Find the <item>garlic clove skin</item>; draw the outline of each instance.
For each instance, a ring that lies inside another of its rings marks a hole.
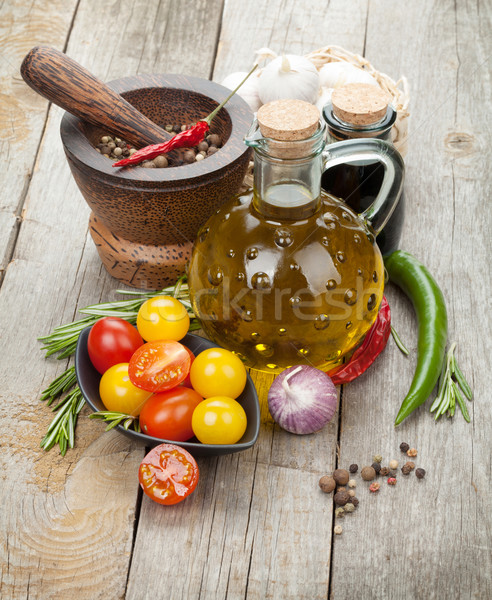
[[[319,72],[320,82],[321,86],[328,88],[336,88],[349,83],[365,83],[378,86],[377,81],[366,71],[350,63],[341,61],[339,62],[331,62],[324,65]]]
[[[257,74],[253,73],[244,83],[236,93],[247,102],[253,112],[256,112],[262,104],[258,94],[258,86],[259,78]],[[232,90],[236,88],[246,76],[248,72],[235,72],[230,74],[220,83],[225,87]]]
[[[258,89],[260,101],[264,104],[275,100],[286,99],[294,99],[303,100],[313,104],[317,102],[320,83],[319,73],[313,63],[305,57],[294,55],[283,55],[272,60],[262,71],[258,79],[259,83]]]

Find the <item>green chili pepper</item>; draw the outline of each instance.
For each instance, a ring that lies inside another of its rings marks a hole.
[[[440,374],[444,358],[447,339],[447,312],[443,295],[435,280],[426,268],[417,259],[407,252],[397,250],[385,258],[385,264],[390,280],[403,290],[413,304],[419,324],[418,335],[417,365],[410,388],[400,408],[395,421],[395,425],[399,425],[402,421],[427,400],[436,384]]]

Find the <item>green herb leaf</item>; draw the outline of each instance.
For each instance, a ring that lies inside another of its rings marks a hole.
[[[409,355],[409,351],[408,350],[403,343],[401,339],[393,326],[391,326],[391,333],[394,340],[397,346],[402,353],[407,356]]]
[[[95,419],[100,419],[108,423],[107,428],[106,426],[105,431],[108,431],[112,429],[123,422],[123,426],[127,431],[132,424],[135,431],[140,431],[138,423],[138,417],[137,417],[123,413],[110,411],[99,411],[91,414],[88,418]]]
[[[469,385],[458,366],[454,353],[457,343],[453,343],[450,347],[444,359],[436,397],[430,408],[431,413],[437,410],[435,417],[435,421],[448,410],[448,417],[454,417],[457,402],[466,421],[470,423],[470,417],[462,394],[460,388],[468,399],[472,400],[472,391]]]

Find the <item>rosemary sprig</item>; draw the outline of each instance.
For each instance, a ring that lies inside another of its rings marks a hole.
[[[137,432],[141,432],[138,417],[137,417],[123,413],[107,411],[98,411],[89,415],[89,418],[100,419],[108,423],[104,431],[108,431],[122,423],[123,427],[127,430],[132,426],[133,430]]]
[[[409,355],[409,351],[408,350],[402,341],[397,332],[393,326],[391,326],[391,333],[394,340],[397,346],[402,353],[407,356]]]
[[[49,426],[47,431],[40,444],[46,451],[50,450],[55,444],[59,445],[62,456],[64,456],[68,447],[73,448],[75,436],[75,427],[79,413],[84,405],[85,401],[78,386],[68,394],[53,408],[53,411],[58,411],[55,417]]]
[[[119,294],[124,294],[135,297],[131,299],[91,305],[78,311],[87,316],[74,322],[58,326],[49,334],[38,338],[42,342],[46,357],[57,354],[57,360],[68,358],[74,354],[79,336],[82,330],[92,325],[100,318],[112,316],[119,317],[135,325],[139,308],[146,299],[161,295],[172,295],[183,303],[190,316],[190,332],[199,329],[200,325],[193,312],[189,298],[189,292],[185,275],[173,285],[167,287],[158,292],[130,290],[115,290]],[[41,400],[46,401],[49,407],[56,399],[66,394],[52,409],[56,414],[41,442],[41,447],[48,451],[58,443],[63,456],[69,447],[74,448],[75,428],[78,416],[85,402],[79,387],[76,383],[75,368],[71,366],[55,379],[41,394]],[[122,413],[113,413],[106,411],[90,415],[94,418],[105,418],[109,423],[107,430],[121,423],[127,429],[132,425],[135,431],[140,431],[138,419]]]
[[[468,383],[463,375],[455,357],[454,353],[456,346],[456,342],[454,342],[449,349],[445,357],[442,368],[436,397],[430,408],[430,412],[436,412],[435,418],[436,420],[447,411],[448,417],[452,417],[458,404],[465,420],[470,423],[470,416],[463,395],[470,401],[472,400],[472,391]]]

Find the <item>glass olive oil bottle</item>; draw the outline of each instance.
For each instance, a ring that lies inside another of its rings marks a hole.
[[[375,233],[365,220],[370,216],[378,228],[391,212],[387,199],[379,197],[373,214],[358,215],[341,201],[321,190],[321,175],[324,164],[325,127],[316,108],[304,102],[288,100],[270,103],[260,108],[258,118],[245,142],[255,150],[254,189],[227,202],[210,218],[199,233],[189,267],[189,287],[194,311],[201,321],[205,333],[218,344],[238,354],[248,366],[276,373],[294,364],[307,364],[326,369],[336,363],[360,341],[375,320],[383,292],[383,261],[375,240]],[[343,159],[346,155],[379,153],[387,151],[372,141],[360,148],[357,142],[344,142],[332,151],[327,163]],[[401,184],[402,173],[399,161],[391,156],[392,169],[385,180],[386,192]]]

